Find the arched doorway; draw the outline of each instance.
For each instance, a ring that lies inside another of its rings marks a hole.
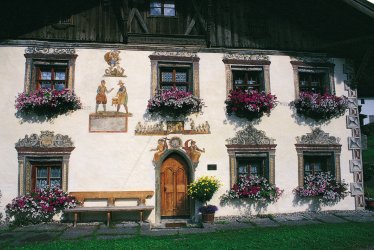
[[[187,186],[189,183],[188,167],[187,164],[183,158],[177,154],[173,153],[174,154],[169,155],[167,159],[163,161],[160,171],[160,182],[161,204],[161,211],[160,215],[165,218],[170,217],[190,217],[190,211],[189,198],[187,195]]]

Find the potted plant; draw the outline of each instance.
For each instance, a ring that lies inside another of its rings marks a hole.
[[[194,199],[201,202],[201,203],[206,204],[198,209],[200,213],[201,211],[202,215],[203,222],[214,222],[214,215],[218,208],[212,205],[208,205],[207,202],[211,200],[214,194],[219,188],[221,184],[219,180],[214,177],[208,176],[203,176],[198,179],[190,184],[188,188],[188,195]]]
[[[295,107],[297,114],[305,116],[313,119],[318,121],[321,120],[326,120],[343,115],[348,106],[348,102],[347,97],[343,96],[339,97],[334,95],[326,94],[328,93],[322,95],[317,93],[307,92],[302,92],[299,94],[299,98],[292,102],[291,101],[291,105]]]
[[[348,184],[344,183],[344,179],[341,183],[337,182],[335,178],[328,172],[323,172],[313,175],[311,174],[304,177],[304,186],[294,189],[294,193],[300,198],[317,197],[321,201],[327,203],[332,202],[336,202],[340,200],[345,198],[348,194]]]
[[[238,117],[245,118],[249,120],[262,117],[265,113],[269,114],[271,110],[275,107],[277,103],[276,100],[276,96],[269,93],[268,94],[264,92],[259,92],[255,90],[247,90],[237,89],[235,90],[231,90],[225,102],[226,106],[226,112],[230,117],[233,113]]]
[[[202,100],[194,95],[190,92],[182,91],[174,87],[172,89],[159,91],[155,96],[148,101],[147,112],[153,115],[157,114],[163,116],[179,117],[188,115],[192,113],[196,113],[201,112],[202,108],[204,104]]]
[[[30,93],[20,93],[17,97],[15,102],[15,106],[18,113],[25,115],[33,115],[47,117],[45,118],[49,119],[68,112],[77,110],[83,108],[79,98],[75,94],[74,92],[68,89],[61,90],[57,90],[45,89],[42,88]]]
[[[247,176],[241,176],[231,189],[227,191],[227,193],[221,196],[221,200],[225,202],[231,200],[245,198],[257,202],[263,203],[275,202],[279,199],[283,192],[284,191],[272,184],[270,184],[266,178],[255,175],[251,175]]]
[[[202,215],[202,221],[205,222],[214,222],[214,220],[215,212],[218,211],[218,207],[214,205],[207,205],[199,208],[199,211]]]

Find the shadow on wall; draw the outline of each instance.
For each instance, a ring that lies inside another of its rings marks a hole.
[[[236,199],[228,199],[230,200],[225,199],[221,199],[220,204],[223,207],[229,207],[239,211],[242,216],[250,216],[265,213],[269,204],[269,203],[266,202],[254,201],[252,199],[246,198],[240,198]],[[257,214],[253,214],[254,211]]]
[[[307,211],[316,212],[321,211],[323,206],[333,206],[340,202],[338,201],[326,201],[321,199],[321,197],[300,197],[297,195],[295,195],[293,201],[293,205],[294,207],[303,206],[307,205],[308,207]]]
[[[312,127],[316,126],[327,125],[330,123],[330,120],[321,120],[317,121],[313,119],[305,117],[305,116],[298,114],[295,107],[294,107],[290,102],[289,107],[292,112],[291,117],[294,118],[295,122],[299,125],[307,125]]]
[[[64,114],[57,114],[53,116],[41,116],[35,115],[25,114],[21,112],[16,112],[15,115],[17,119],[19,119],[21,124],[26,123],[40,123],[49,122],[53,123],[54,119],[61,115],[69,116],[69,114],[74,112],[75,111],[71,111]]]
[[[245,127],[249,124],[253,125],[257,125],[261,123],[262,117],[249,120],[245,118],[240,118],[234,115],[231,115],[231,116],[226,113],[226,108],[225,111],[226,118],[227,119],[223,120],[223,124],[228,124],[232,125],[237,129],[239,129]],[[269,116],[268,114],[267,116]]]

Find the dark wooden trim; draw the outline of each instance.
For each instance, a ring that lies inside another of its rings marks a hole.
[[[338,144],[302,144],[295,144],[296,149],[299,150],[303,150],[310,151],[308,150],[318,151],[322,151],[337,150],[341,150],[342,145]]]
[[[165,56],[151,55],[149,56],[150,60],[161,61],[165,61],[182,62],[199,62],[200,58],[198,57],[187,57],[169,56]]]
[[[65,60],[76,59],[78,55],[76,54],[44,54],[40,53],[42,54],[24,54],[25,58],[40,59],[47,60],[45,59],[61,60]]]
[[[198,44],[189,43],[181,44],[154,44],[150,43],[138,44],[109,43],[88,42],[76,41],[59,41],[47,39],[32,40],[22,39],[9,39],[0,41],[0,47],[19,46],[19,47],[36,46],[45,46],[46,44],[51,47],[58,48],[106,49],[130,50],[141,51],[170,51],[171,48],[175,49],[179,49],[184,51],[206,53],[233,53],[248,52],[248,48],[234,48],[214,47],[208,48],[200,46],[205,44],[205,36],[194,36],[174,35],[174,37],[185,37],[189,39],[199,40],[203,42]],[[337,56],[330,53],[314,51],[273,50],[255,49],[251,50],[252,54],[266,55],[278,55],[304,57],[329,57],[342,58],[341,56]],[[129,33],[129,36],[145,36],[148,40],[151,34],[139,34]],[[166,41],[169,36],[163,36],[162,38]],[[160,35],[152,35],[156,37]],[[187,44],[190,46],[182,46]]]
[[[74,147],[47,147],[43,148],[39,147],[15,147],[18,153],[18,154],[22,154],[41,155],[62,155],[69,154],[76,148]]]
[[[251,65],[270,65],[271,63],[270,61],[262,60],[247,60],[229,59],[224,59],[222,60],[224,64],[234,64]]]
[[[247,144],[243,145],[239,144],[229,144],[224,146],[228,147],[227,148],[227,151],[240,151],[257,150],[261,150],[259,151],[268,150],[273,150],[276,148],[277,144],[269,144],[257,145]]]
[[[310,62],[293,61],[290,61],[290,62],[293,66],[310,67],[317,67],[330,68],[335,66],[335,64],[331,63],[326,63]]]

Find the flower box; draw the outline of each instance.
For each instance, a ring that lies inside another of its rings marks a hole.
[[[35,224],[43,222],[50,222],[56,214],[58,214],[67,208],[71,208],[76,207],[77,203],[74,197],[70,196],[62,190],[56,187],[46,187],[16,198],[12,200],[13,201],[6,206],[6,213],[9,218],[12,219],[11,224],[14,226],[18,226],[31,224]]]
[[[276,99],[277,99],[275,95],[268,94],[264,92],[259,92],[255,90],[244,90],[239,89],[235,90],[231,90],[228,97],[225,102],[226,106],[226,111],[229,116],[234,115],[238,116],[236,117],[246,118],[249,120],[262,117],[265,113],[269,114],[272,109],[276,106]]]
[[[17,112],[23,115],[32,115],[41,116],[45,117],[49,119],[68,112],[77,110],[83,108],[79,98],[75,94],[74,92],[68,89],[60,90],[43,89],[39,89],[31,93],[21,93],[16,97],[15,105]]]
[[[201,112],[202,108],[204,104],[202,100],[191,93],[179,90],[176,88],[171,88],[173,89],[161,91],[148,101],[147,112],[153,115],[168,116],[175,117],[186,116],[192,113],[196,113]]]
[[[274,185],[268,182],[266,178],[255,175],[250,175],[248,176],[241,176],[237,182],[227,193],[221,196],[221,201],[226,201],[236,199],[247,198],[254,201],[264,203],[275,202],[279,199],[283,192],[283,191]]]
[[[316,197],[321,201],[326,202],[336,202],[340,200],[345,198],[348,194],[348,184],[344,183],[344,181],[340,183],[336,181],[336,179],[328,172],[324,172],[314,175],[309,175],[305,176],[304,181],[304,186],[295,188],[294,192],[299,198],[303,198]]]
[[[348,102],[346,97],[344,96],[339,97],[334,95],[326,94],[322,94],[324,95],[308,92],[301,92],[298,99],[297,99],[290,104],[295,107],[298,114],[307,117],[311,118],[315,120],[326,120],[343,115],[348,106]]]

